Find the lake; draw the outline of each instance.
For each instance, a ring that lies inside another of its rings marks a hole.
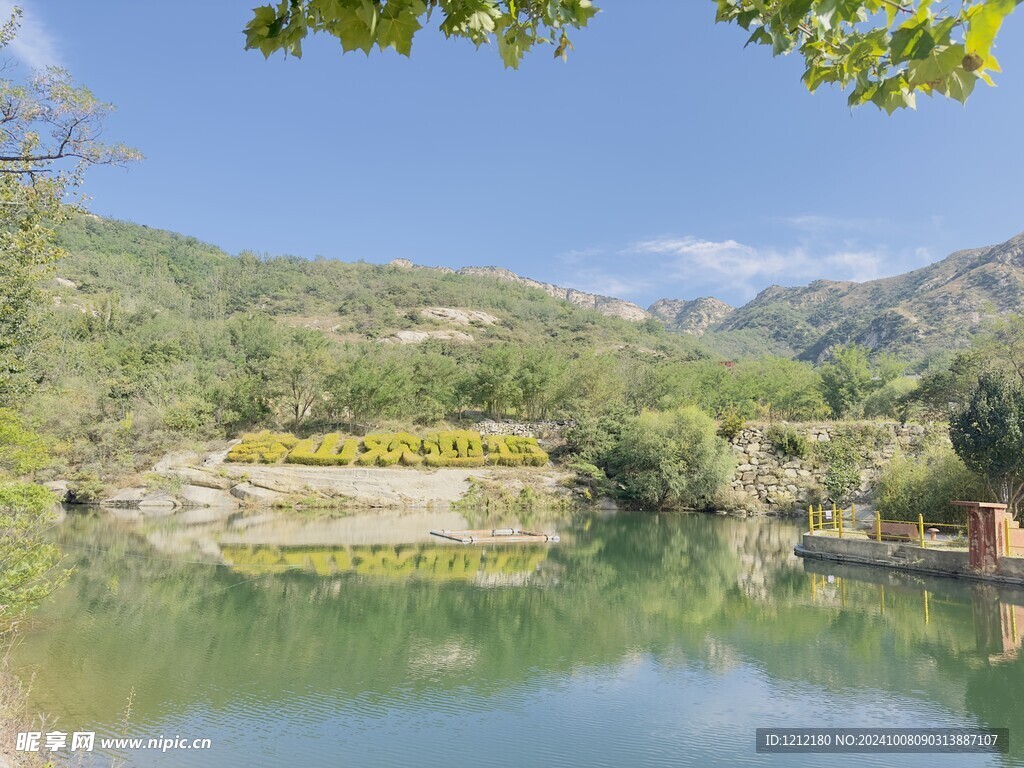
[[[969,766],[1024,765],[1024,663],[1020,649],[1024,623],[1024,591],[802,560],[792,555],[800,527],[788,521],[700,515],[580,516],[557,524],[560,543],[480,548],[429,540],[429,527],[452,527],[452,515],[381,513],[334,520],[274,514],[185,525],[174,521],[132,522],[74,512],[55,534],[76,570],[67,586],[36,614],[13,660],[21,675],[34,675],[31,705],[57,719],[49,727],[119,737],[210,738],[210,750],[76,752],[73,765],[182,766],[817,766]],[[1010,727],[1009,755],[771,755],[754,753],[755,727]]]

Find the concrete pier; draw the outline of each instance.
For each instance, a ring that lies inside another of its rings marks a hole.
[[[881,542],[859,537],[840,538],[835,536],[804,533],[800,544],[795,547],[795,554],[801,557],[877,566],[941,576],[963,578],[1024,586],[1024,558],[1004,556],[999,558],[993,567],[982,570],[971,568],[969,549],[925,548],[904,542]]]

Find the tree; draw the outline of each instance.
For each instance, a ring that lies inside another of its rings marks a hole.
[[[734,459],[729,445],[718,436],[715,421],[695,407],[687,406],[671,412],[645,412],[627,423],[609,457],[607,470],[610,477],[623,488],[624,495],[638,504],[658,508],[686,506],[691,507],[706,506],[731,474]]]
[[[966,406],[953,414],[950,420],[949,433],[954,449],[966,465],[983,477],[993,497],[1008,505],[1012,514],[1016,514],[1019,503],[1024,496],[1024,389],[1018,382],[997,373],[984,373],[978,377],[977,385]]]
[[[978,0],[933,7],[933,0],[778,0],[768,3],[758,0],[717,0],[717,21],[734,23],[751,32],[748,42],[769,45],[775,55],[799,52],[807,64],[802,80],[811,92],[827,82],[850,90],[848,102],[851,107],[871,102],[889,113],[904,107],[915,107],[917,94],[940,94],[964,103],[980,80],[992,85],[991,73],[1001,71],[992,51],[1003,21],[1022,0]]]
[[[350,429],[365,425],[370,419],[397,416],[416,396],[412,369],[395,351],[374,349],[360,352],[350,356],[331,376],[329,387],[336,406],[347,409]]]
[[[1022,0],[970,0],[933,9],[933,0],[715,0],[717,22],[736,24],[751,33],[747,42],[770,45],[775,55],[797,52],[807,62],[803,82],[811,92],[828,82],[850,90],[849,105],[872,103],[890,113],[900,108],[916,106],[916,94],[939,94],[964,102],[979,80],[992,85],[991,73],[1001,71],[991,50],[1004,20]],[[440,18],[438,29],[447,38],[464,38],[479,46],[493,41],[506,67],[517,68],[525,54],[538,44],[553,45],[555,57],[565,58],[572,45],[568,33],[586,26],[599,10],[590,0],[284,0],[257,8],[245,29],[247,49],[258,49],[267,57],[278,51],[301,57],[303,39],[310,33],[325,33],[339,39],[344,51],[394,48],[399,54],[410,55],[414,36],[437,14]]]
[[[60,554],[46,536],[52,522],[55,496],[44,488],[20,481],[47,461],[42,441],[20,423],[16,411],[2,407],[18,404],[34,383],[25,374],[24,361],[39,340],[38,318],[44,306],[37,288],[40,279],[63,252],[55,243],[55,229],[77,206],[65,202],[81,182],[85,169],[96,164],[120,164],[137,158],[139,153],[121,145],[108,145],[100,141],[103,119],[112,107],[98,101],[87,89],[75,85],[65,71],[51,68],[34,76],[25,86],[0,78],[0,622],[6,624],[24,609],[45,597],[64,577],[54,570]],[[16,37],[21,10],[15,9],[9,21],[0,27],[0,49]]]
[[[267,57],[278,51],[301,57],[301,43],[308,34],[322,32],[337,37],[345,51],[361,50],[368,54],[376,47],[382,51],[393,47],[399,54],[410,55],[413,37],[437,11],[441,17],[439,29],[447,38],[464,38],[478,46],[494,41],[506,67],[517,68],[524,54],[537,44],[555,45],[555,55],[565,58],[572,45],[567,32],[584,27],[599,10],[588,0],[430,0],[283,0],[275,6],[268,5],[254,9],[252,19],[245,28],[247,49],[258,49]]]
[[[491,346],[481,354],[472,385],[473,398],[479,403],[483,404],[490,415],[500,418],[521,399],[517,381],[517,376],[520,362],[515,349],[512,345]]]
[[[53,521],[53,509],[56,499],[52,493],[43,487],[28,483],[0,482],[0,632],[9,629],[11,622],[27,609],[39,603],[66,579],[67,572],[56,569],[61,555],[55,545],[48,540],[46,533]]]
[[[293,427],[297,432],[319,398],[323,396],[333,363],[328,341],[320,332],[302,328],[292,330],[281,347],[277,356],[272,360],[271,367],[273,374],[270,379],[279,387],[280,400],[290,416]]]
[[[100,140],[104,118],[113,107],[97,100],[88,89],[74,84],[67,72],[54,67],[33,76],[26,86],[0,78],[0,405],[11,403],[29,384],[25,379],[25,361],[30,347],[38,337],[39,283],[51,265],[64,254],[55,242],[54,228],[78,208],[64,202],[82,182],[84,171],[92,165],[121,164],[141,157],[136,151],[122,145],[107,145]],[[0,48],[7,46],[16,35],[21,12],[16,7],[10,20],[0,28]]]
[[[865,398],[874,388],[873,373],[871,367],[868,348],[855,344],[837,348],[833,353],[832,361],[821,368],[821,380],[822,394],[834,417],[843,418],[855,411]]]

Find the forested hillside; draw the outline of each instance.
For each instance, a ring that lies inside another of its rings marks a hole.
[[[749,418],[904,417],[914,382],[903,376],[903,362],[889,355],[868,356],[866,347],[839,347],[825,366],[765,354],[761,327],[741,327],[709,338],[719,350],[726,341],[733,354],[715,355],[700,337],[666,331],[655,318],[635,323],[575,305],[534,286],[481,274],[417,268],[407,262],[385,265],[245,253],[233,256],[194,238],[83,214],[63,226],[59,239],[68,252],[45,287],[43,340],[33,347],[25,368],[38,385],[22,410],[30,424],[55,440],[56,474],[107,477],[144,470],[169,449],[232,437],[247,429],[284,428],[301,435],[334,430],[359,432],[389,424],[396,427],[454,425],[485,414],[531,420],[569,418],[592,424],[602,420],[613,439],[624,416],[694,405],[719,420],[726,429]],[[823,326],[822,311],[850,317],[837,298],[835,311],[819,305],[812,320],[786,321],[789,337],[775,340],[776,348],[795,349],[804,326]],[[733,314],[757,318],[757,302]]]
[[[636,410],[657,405],[660,389],[642,384],[646,376],[670,379],[670,367],[710,358],[694,338],[663,332],[656,323],[636,324],[570,305],[534,288],[485,277],[361,263],[244,254],[234,257],[190,237],[85,215],[63,226],[59,239],[68,252],[47,287],[46,337],[27,364],[41,386],[24,410],[47,434],[59,436],[68,466],[131,470],[147,466],[159,452],[184,441],[233,436],[246,428],[277,424],[301,431],[327,425],[356,429],[388,419],[417,424],[441,423],[469,409],[534,418],[555,418],[611,402],[627,402]]]
[[[818,280],[800,288],[769,287],[747,304],[727,315],[705,340],[712,348],[731,349],[746,336],[764,339],[765,343],[780,353],[808,360],[827,360],[833,347],[858,342],[874,351],[895,353],[909,360],[968,346],[972,335],[984,330],[987,322],[1006,312],[1019,312],[1024,306],[1024,234],[999,245],[956,252],[934,264],[897,276],[860,283]]]

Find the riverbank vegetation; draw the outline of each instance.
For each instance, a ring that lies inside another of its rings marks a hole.
[[[569,304],[538,289],[485,276],[413,267],[240,254],[235,258],[192,238],[81,214],[63,224],[56,235],[68,254],[36,309],[47,319],[23,356],[25,373],[37,382],[19,406],[32,428],[51,437],[55,456],[39,477],[63,477],[84,497],[152,466],[161,455],[265,430],[292,436],[293,461],[314,464],[354,459],[358,446],[334,444],[319,436],[394,434],[402,430],[421,435],[467,428],[482,416],[575,423],[568,446],[557,457],[574,466],[591,495],[611,494],[638,505],[705,505],[714,494],[676,490],[700,485],[662,472],[652,485],[654,458],[666,468],[674,449],[659,427],[681,409],[696,408],[718,421],[719,434],[727,440],[751,420],[775,423],[769,438],[787,457],[811,450],[783,423],[827,419],[947,420],[974,388],[981,370],[1011,374],[1016,357],[1006,357],[1020,331],[1006,323],[956,355],[905,362],[858,346],[838,347],[821,365],[770,356],[723,361],[695,337],[667,332],[656,322],[632,323]],[[857,487],[856,471],[832,456],[834,492],[845,498]],[[628,451],[647,449],[662,445],[643,461]],[[630,446],[619,445],[626,425],[634,432]]]

